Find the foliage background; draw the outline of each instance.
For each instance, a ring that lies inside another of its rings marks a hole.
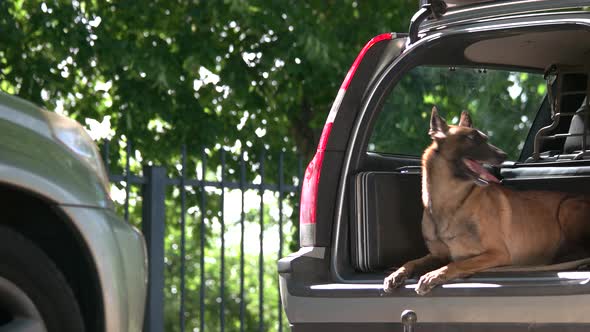
[[[486,69],[474,68],[421,66],[410,70],[393,89],[387,99],[377,120],[367,149],[375,151],[419,156],[432,140],[428,135],[431,106],[436,104],[449,124],[457,124],[462,111],[468,111],[476,128],[481,128],[488,136],[492,144],[496,145],[507,153],[509,160],[518,160],[533,121],[546,93],[546,83],[542,73],[533,73],[513,71],[505,69]]]
[[[347,70],[364,43],[373,36],[388,31],[405,32],[410,18],[417,7],[416,0],[384,1],[329,0],[325,1],[199,0],[109,1],[83,0],[4,0],[0,5],[0,89],[76,119],[92,131],[97,142],[112,141],[107,159],[113,173],[121,173],[128,156],[132,172],[140,175],[142,165],[166,165],[170,177],[179,176],[181,145],[186,145],[189,153],[186,176],[213,179],[220,179],[220,149],[228,150],[226,178],[235,181],[239,175],[239,154],[248,160],[247,179],[257,181],[261,158],[266,161],[267,181],[278,182],[277,157],[279,151],[285,151],[285,180],[296,184],[299,171],[298,155],[306,162],[312,155],[328,111]],[[206,210],[198,209],[199,190],[187,187],[187,331],[198,326],[198,288],[207,287],[206,326],[208,331],[219,331],[219,281],[220,191],[209,190]],[[166,272],[166,331],[178,331],[179,271],[179,190],[170,186],[167,199]],[[276,329],[278,309],[275,266],[276,252],[265,252],[265,286],[265,309],[266,330]],[[229,241],[227,251],[226,329],[237,330],[235,257],[236,243]],[[257,256],[247,256],[246,331],[257,330]],[[141,202],[138,188],[132,187],[129,200],[131,220],[140,221]],[[266,233],[276,233],[276,205],[264,210]],[[200,286],[198,279],[198,257],[207,254],[207,283]],[[201,214],[206,218],[206,253],[198,253]],[[253,207],[247,214],[247,226],[255,235],[258,212]],[[284,217],[296,221],[296,199],[291,196]],[[296,247],[296,224],[287,222],[286,228],[292,235],[284,246]],[[206,147],[207,171],[200,175],[201,147]],[[113,193],[121,202],[122,184],[114,184]],[[228,220],[228,233],[236,225]]]

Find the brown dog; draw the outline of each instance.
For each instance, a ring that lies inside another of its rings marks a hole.
[[[424,209],[422,224],[422,233],[430,253],[424,257],[408,262],[384,280],[384,290],[389,291],[399,286],[418,269],[435,265],[439,268],[421,276],[416,291],[420,295],[426,294],[434,287],[454,278],[468,276],[476,272],[495,267],[509,265],[533,265],[550,263],[558,251],[565,250],[564,245],[576,244],[587,231],[590,220],[590,201],[587,197],[555,192],[531,191],[514,191],[500,185],[498,180],[483,167],[483,163],[497,165],[505,160],[507,154],[489,143],[485,134],[473,128],[469,113],[463,112],[458,126],[447,125],[434,106],[432,111],[430,132],[433,142],[425,151],[422,158],[422,198]]]

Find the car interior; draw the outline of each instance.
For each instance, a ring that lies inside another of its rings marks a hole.
[[[346,250],[349,266],[345,263],[337,265],[341,276],[352,282],[381,282],[386,272],[428,252],[422,238],[420,222],[422,217],[420,151],[403,151],[404,138],[388,141],[384,146],[397,144],[397,151],[380,148],[378,138],[396,130],[405,130],[403,134],[411,133],[409,140],[424,140],[424,145],[430,142],[427,132],[429,111],[433,104],[445,101],[444,96],[448,91],[432,91],[432,97],[405,103],[388,100],[400,99],[403,94],[395,91],[403,88],[404,79],[411,82],[418,67],[445,69],[445,75],[461,75],[461,70],[476,70],[482,73],[507,73],[508,80],[519,76],[521,81],[505,88],[507,97],[531,82],[522,79],[532,75],[539,80],[526,91],[538,91],[534,98],[521,92],[511,103],[499,103],[500,107],[507,108],[512,105],[525,105],[519,110],[498,110],[497,122],[515,134],[512,147],[497,145],[508,152],[512,159],[492,170],[505,185],[518,190],[548,190],[590,194],[590,135],[587,124],[590,119],[589,105],[590,83],[590,65],[587,61],[590,51],[590,31],[588,27],[556,22],[549,33],[546,26],[514,29],[499,27],[497,31],[485,31],[456,37],[452,36],[431,42],[427,49],[415,51],[412,62],[396,66],[405,72],[397,76],[385,71],[382,76],[389,86],[383,92],[384,96],[365,102],[376,106],[367,108],[371,115],[359,118],[360,138],[351,149],[359,152],[349,162],[350,178],[346,192],[348,204],[348,223],[341,222],[347,229],[339,233],[349,239],[338,244]],[[576,252],[557,257],[554,264],[546,266],[497,268],[474,275],[471,280],[532,276],[558,277],[559,271],[590,271],[590,253]],[[413,123],[423,121],[422,125],[404,124],[402,106],[415,104],[411,111],[422,112]],[[474,126],[486,133],[492,131],[492,119],[486,122],[483,115],[477,114]],[[399,116],[386,117],[384,112],[399,112]],[[477,105],[453,105],[477,110]],[[491,144],[495,144],[494,138],[505,134],[490,135]],[[528,115],[515,115],[527,107]],[[456,123],[456,118],[448,117],[447,121]],[[407,60],[400,56],[399,63]]]

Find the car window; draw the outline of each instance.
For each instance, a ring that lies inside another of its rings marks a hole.
[[[383,153],[419,156],[430,143],[430,138],[428,134],[430,114],[432,105],[437,105],[449,124],[458,124],[461,111],[466,110],[471,114],[475,127],[488,134],[491,143],[507,152],[510,160],[517,160],[532,123],[546,93],[546,84],[542,74],[504,70],[457,67],[444,67],[422,66],[413,69],[393,88],[377,118],[368,146],[368,151]]]

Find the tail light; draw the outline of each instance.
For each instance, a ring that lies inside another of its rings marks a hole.
[[[328,141],[334,120],[339,109],[346,91],[364,56],[371,47],[378,42],[392,39],[392,33],[385,33],[377,36],[370,40],[363,48],[353,63],[346,76],[341,86],[338,94],[333,104],[322,132],[316,153],[306,169],[302,185],[300,207],[300,240],[301,246],[313,246],[315,241],[315,230],[318,190],[321,170]]]

